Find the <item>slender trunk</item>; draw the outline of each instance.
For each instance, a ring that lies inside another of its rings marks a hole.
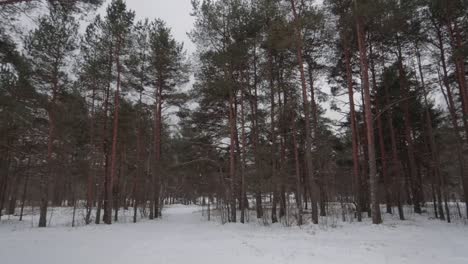
[[[302,197],[301,186],[301,180],[300,165],[299,156],[296,132],[297,134],[296,128],[295,121],[296,123],[295,116],[291,116],[291,122],[293,141],[294,157],[295,165],[296,187],[296,202],[298,209],[298,224],[299,226],[303,224],[303,217],[302,219],[303,211]]]
[[[77,203],[74,189],[73,191],[73,205],[72,220],[72,227],[75,227],[75,219],[76,213]]]
[[[109,114],[109,104],[111,89],[112,67],[114,62],[113,45],[109,48],[108,75],[108,83],[106,88],[104,106],[104,115],[102,136],[103,136],[103,147],[104,163],[104,170],[103,179],[99,187],[101,193],[96,212],[96,216],[95,223],[99,224],[101,220],[101,210],[104,206],[103,219],[110,218],[106,215],[109,211],[105,208],[112,205],[110,205],[107,200],[108,195],[107,192],[107,187],[109,179],[109,150],[108,152],[109,142],[108,124]]]
[[[448,203],[449,197],[448,199],[448,195],[446,191],[446,187],[444,184],[444,190],[443,194],[444,194],[443,196],[444,200],[444,204],[446,212],[447,220],[448,223],[451,223],[451,218],[450,211]]]
[[[402,198],[401,190],[404,182],[403,179],[403,170],[401,161],[398,154],[396,134],[393,122],[393,114],[391,110],[387,110],[387,118],[388,126],[390,130],[390,135],[392,155],[392,165],[394,169],[393,178],[392,183],[393,181],[394,188],[395,198],[400,220],[405,220],[404,213],[401,202]],[[385,95],[385,99],[387,106],[390,105],[390,96],[387,83],[384,83]]]
[[[300,72],[301,81],[305,123],[305,142],[306,140],[305,149],[305,159],[306,169],[305,173],[306,177],[312,179],[310,186],[311,187],[310,191],[312,214],[312,221],[314,224],[318,224],[318,211],[317,204],[319,191],[317,187],[317,181],[314,176],[314,171],[311,154],[312,144],[311,135],[310,112],[310,105],[308,101],[307,87],[304,70],[303,59],[302,42],[302,38],[300,28],[299,19],[294,0],[290,0],[294,17],[295,24],[294,28],[296,47],[296,51],[297,61]]]
[[[460,206],[458,201],[457,199],[456,204],[457,210],[459,218],[462,219],[463,217]]]
[[[238,174],[236,178],[236,189],[235,198],[237,202],[236,205],[239,210],[241,209],[242,196],[241,183],[242,177],[241,173],[242,159],[241,140],[239,136],[239,130],[237,125],[237,121],[236,119],[235,134],[235,143],[236,141],[235,150],[236,171]],[[239,114],[237,98],[237,94],[236,96],[236,100],[233,102],[235,103],[234,112],[237,118],[238,113]],[[239,90],[242,92],[241,88]]]
[[[8,183],[9,177],[9,171],[11,158],[9,149],[7,148],[4,155],[0,157],[0,209],[0,220],[1,218],[5,200]],[[6,144],[8,147],[8,140],[4,140],[7,141]]]
[[[436,219],[438,218],[437,203],[435,191],[434,184],[435,183],[431,182],[431,190],[433,206],[434,211],[434,215]]]
[[[361,212],[367,212],[368,217],[371,217],[371,209],[369,205],[369,163],[368,165],[369,158],[368,145],[366,129],[367,119],[366,121],[365,113],[363,113],[363,124],[360,128],[360,139],[361,145],[360,143],[362,154],[361,160],[362,164],[361,167],[362,167],[360,180],[357,184],[360,192],[360,198],[359,202],[360,204]],[[365,98],[363,89],[361,89],[361,96],[363,104],[362,108],[365,109],[365,104],[364,102]]]
[[[308,67],[308,73],[311,97],[311,106],[312,126],[312,130],[311,132],[313,136],[312,137],[313,144],[318,148],[319,142],[319,130],[318,126],[319,122],[318,117],[318,108],[315,97],[315,89],[313,75],[312,62],[308,61],[307,63]],[[319,198],[320,212],[320,216],[326,216],[326,210],[325,206],[326,200],[326,196],[324,183],[322,180],[319,170],[312,176],[317,179],[317,183],[319,190]]]
[[[384,138],[383,126],[382,117],[381,113],[382,107],[378,98],[376,100],[376,105],[378,113],[377,114],[377,121],[378,131],[379,143],[381,158],[381,172],[385,190],[386,210],[387,214],[392,214],[391,196],[389,183],[388,178],[388,172],[387,157]],[[377,84],[375,67],[372,42],[369,46],[369,52],[371,68],[372,82],[373,89],[376,91],[377,89]]]
[[[463,48],[462,38],[458,26],[457,22],[453,22],[453,24],[449,18],[447,27],[448,26],[450,38],[452,43],[452,47],[454,55],[455,64],[457,80],[462,104],[462,115],[463,125],[465,129],[465,138],[468,143],[468,93],[466,75],[465,62],[463,57],[459,53]],[[465,173],[461,176],[464,193],[466,213],[468,218],[468,175]]]
[[[365,33],[363,25],[362,18],[358,17],[356,25],[357,27],[357,34],[361,66],[361,72],[363,84],[365,109],[366,124],[367,140],[368,144],[369,166],[371,204],[372,220],[373,224],[380,224],[382,221],[378,198],[378,185],[375,150],[374,132],[373,115],[371,108],[371,99],[369,83],[367,53],[365,44]]]
[[[117,157],[118,131],[119,121],[120,99],[121,72],[120,55],[120,47],[121,43],[118,43],[116,54],[117,78],[117,83],[116,90],[114,96],[114,106],[113,129],[113,134],[111,156],[111,162],[110,175],[106,184],[106,192],[107,196],[106,198],[107,204],[104,222],[107,224],[112,224],[112,216],[113,198],[113,194],[114,180],[116,176]]]
[[[55,135],[55,106],[57,97],[58,89],[58,79],[55,75],[52,87],[52,97],[49,103],[48,110],[47,109],[49,120],[48,142],[47,145],[47,164],[48,172],[41,176],[40,187],[41,191],[40,216],[38,227],[46,227],[47,223],[47,214],[48,200],[49,184],[51,176],[53,172],[53,143]]]
[[[235,98],[235,94],[231,88],[229,95],[229,119],[230,139],[230,143],[229,168],[231,195],[230,193],[231,213],[231,222],[237,222],[236,205],[236,178],[235,158],[236,136],[236,127]]]
[[[435,142],[435,138],[432,126],[432,118],[430,112],[429,112],[428,93],[426,89],[424,77],[423,73],[420,53],[418,47],[416,47],[416,53],[418,65],[418,69],[420,77],[421,85],[423,89],[424,100],[425,106],[425,114],[427,130],[427,135],[429,139],[429,143],[431,155],[431,166],[436,178],[441,177],[440,170],[440,160],[439,155],[438,148]]]
[[[143,169],[142,140],[142,132],[143,134],[142,125],[142,120],[141,115],[142,113],[137,112],[139,116],[136,117],[138,121],[136,144],[137,164],[137,171],[134,175],[132,192],[134,212],[133,213],[133,222],[136,223],[137,221],[138,195],[137,197],[138,191],[138,182],[141,178],[142,180],[143,173]],[[142,98],[142,91],[140,91],[139,98],[139,110],[141,110]]]
[[[17,198],[19,185],[20,179],[21,178],[13,174],[13,181],[11,185],[11,188],[9,198],[10,196],[7,215],[13,215],[15,214]]]
[[[263,217],[262,198],[261,189],[262,181],[262,177],[260,171],[260,162],[258,150],[259,139],[258,116],[258,89],[257,66],[257,62],[256,47],[254,47],[254,79],[253,90],[254,88],[253,95],[250,91],[251,103],[251,109],[252,113],[251,116],[253,143],[252,141],[254,155],[254,159],[256,174],[256,185],[255,183],[256,189],[255,193],[256,205],[256,210],[257,218],[259,219]]]
[[[122,147],[120,152],[119,150],[118,159],[118,165],[117,174],[116,172],[117,177],[114,179],[113,194],[113,198],[114,218],[114,222],[118,222],[118,216],[120,205],[120,201],[122,194],[122,189],[124,189],[121,185],[122,177],[120,176],[124,173],[122,173],[122,164],[125,163],[125,151],[126,147],[125,146],[125,142],[122,142],[121,145]]]
[[[439,213],[440,219],[440,220],[445,221],[445,217],[442,200],[442,194],[441,187],[442,185],[440,177],[438,178],[437,179],[436,193],[437,195],[437,205]]]
[[[381,155],[382,171],[382,176],[384,184],[385,191],[386,207],[386,211],[388,214],[392,214],[392,209],[391,194],[390,189],[391,183],[389,183],[388,169],[387,160],[387,156],[385,146],[383,127],[383,124],[381,115],[379,114],[377,121],[379,137],[379,142]]]
[[[361,210],[360,203],[360,184],[359,159],[358,129],[357,124],[355,108],[354,97],[354,92],[352,76],[351,61],[351,56],[349,47],[346,42],[344,50],[346,72],[346,76],[348,91],[350,110],[351,127],[352,137],[353,176],[356,188],[357,199],[356,208],[359,223],[362,220]]]
[[[157,218],[160,216],[160,201],[161,179],[161,159],[162,127],[162,116],[163,94],[162,96],[163,88],[163,81],[162,76],[158,76],[158,85],[155,98],[156,98],[155,104],[154,121],[155,122],[154,127],[154,169],[153,173],[154,177],[154,217]]]
[[[464,159],[463,154],[462,145],[463,147],[463,139],[460,133],[461,129],[458,123],[458,117],[454,100],[452,91],[449,82],[448,70],[447,69],[445,51],[443,39],[440,25],[438,25],[436,21],[432,20],[433,25],[436,33],[438,44],[436,45],[440,52],[440,60],[442,68],[442,81],[441,90],[447,105],[450,115],[451,122],[453,127],[453,132],[457,141],[456,147],[460,170],[461,174],[460,175],[462,182],[466,207],[465,205],[467,216],[468,214],[468,177]]]
[[[241,89],[241,96],[240,100],[241,108],[241,133],[242,147],[241,151],[242,153],[241,174],[241,196],[240,203],[241,217],[240,222],[243,223],[245,222],[246,198],[245,200],[244,198],[246,194],[245,185],[245,177],[246,155],[246,147],[247,143],[246,139],[245,122],[244,98],[244,93]]]
[[[274,84],[273,61],[271,50],[268,53],[269,77],[270,99],[270,114],[271,122],[270,120],[271,146],[270,158],[271,166],[271,174],[273,189],[273,199],[271,215],[272,223],[278,222],[276,208],[277,204],[277,182],[276,159],[276,147],[275,118],[275,97]]]
[[[402,54],[400,45],[398,47],[398,69],[399,73],[400,87],[403,99],[404,119],[404,129],[405,139],[407,146],[407,151],[409,166],[409,177],[411,185],[414,209],[415,213],[420,214],[422,213],[420,201],[421,197],[421,183],[417,171],[416,165],[414,144],[413,137],[410,110],[410,97],[409,88],[406,77],[406,73],[404,69],[403,60]]]
[[[468,135],[468,94],[466,79],[466,74],[464,58],[459,53],[463,48],[462,40],[459,31],[457,22],[451,22],[451,19],[449,17],[447,24],[449,31],[450,38],[452,43],[452,48],[454,56],[455,65],[457,80],[459,88],[462,107],[463,125],[464,123],[465,133]],[[467,137],[468,142],[468,136]]]
[[[253,67],[253,93],[250,85],[248,91],[250,100],[249,100],[251,112],[251,122],[252,126],[251,130],[252,136],[252,145],[254,157],[254,161],[255,171],[256,175],[254,184],[255,188],[256,212],[257,220],[263,217],[262,199],[261,194],[262,177],[260,171],[260,162],[258,150],[259,139],[258,118],[258,86],[257,65],[257,61],[256,44],[254,44]]]
[[[90,144],[91,148],[90,152],[91,160],[89,165],[89,169],[87,183],[87,197],[86,214],[85,221],[86,225],[90,224],[91,218],[92,209],[94,201],[95,169],[95,164],[94,157],[95,159],[94,150],[94,141],[95,119],[95,102],[96,90],[93,85],[91,104],[90,130]]]
[[[287,97],[285,92],[285,88],[282,77],[282,57],[279,61],[278,72],[278,87],[277,91],[278,95],[278,116],[279,146],[279,152],[280,156],[278,165],[279,189],[279,205],[280,203],[279,218],[281,219],[285,217],[286,213],[286,189],[285,185],[286,179],[285,171],[286,155],[286,149],[285,145],[287,130],[285,125],[286,123],[286,113],[285,108],[287,105]],[[284,102],[281,101],[283,97]]]
[[[28,161],[27,166],[25,173],[25,177],[24,182],[22,195],[21,200],[21,205],[19,221],[22,221],[24,208],[27,194],[28,190],[29,181],[30,175],[30,171],[31,157],[28,157]]]

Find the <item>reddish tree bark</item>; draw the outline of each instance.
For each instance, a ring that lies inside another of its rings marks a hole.
[[[117,76],[117,81],[116,90],[114,96],[114,105],[113,128],[113,133],[111,155],[111,162],[110,175],[106,184],[106,199],[107,203],[104,221],[107,225],[112,223],[113,190],[114,184],[114,180],[116,176],[117,156],[118,132],[119,120],[120,98],[121,75],[120,50],[120,38],[117,44],[116,56]]]
[[[240,185],[241,193],[240,205],[241,215],[240,222],[243,223],[245,222],[246,198],[245,200],[244,198],[246,194],[245,185],[245,177],[246,155],[246,147],[247,143],[246,139],[245,122],[244,98],[244,91],[241,90],[241,96],[240,100],[241,108],[241,135],[242,145],[241,152],[242,152],[241,156],[242,162],[240,167],[241,171],[241,187]]]
[[[277,216],[276,208],[277,204],[277,185],[276,156],[276,151],[277,145],[276,147],[275,118],[275,109],[276,101],[275,103],[274,81],[273,62],[272,53],[270,49],[268,52],[269,82],[270,96],[270,117],[271,149],[270,156],[272,181],[273,187],[273,201],[271,215],[272,222],[274,223],[278,221]]]
[[[48,144],[47,142],[47,164],[48,172],[41,177],[40,185],[41,193],[40,216],[38,227],[46,227],[47,223],[47,217],[48,197],[50,178],[53,172],[53,143],[55,135],[55,111],[58,89],[59,89],[57,76],[54,76],[52,83],[52,96],[49,103],[47,111],[49,119]],[[58,70],[54,71],[58,73]]]
[[[359,49],[361,66],[361,72],[363,84],[365,111],[366,125],[367,141],[368,143],[369,169],[370,186],[372,219],[373,224],[378,224],[382,223],[379,203],[378,198],[378,184],[376,162],[374,134],[373,114],[371,108],[371,100],[369,83],[367,54],[366,50],[365,33],[363,26],[362,18],[358,17],[356,22],[357,30],[358,45]]]
[[[24,208],[27,194],[28,190],[30,176],[31,158],[32,157],[28,157],[28,161],[25,173],[25,176],[23,188],[21,198],[20,214],[19,221],[22,221],[23,217]]]
[[[376,105],[378,113],[377,114],[377,124],[378,130],[379,144],[381,156],[381,163],[382,169],[381,167],[382,177],[383,181],[385,190],[386,212],[392,214],[391,197],[388,174],[387,155],[385,145],[383,129],[382,115],[382,106],[377,98],[376,100]],[[373,47],[371,42],[369,48],[370,62],[371,66],[372,82],[373,89],[377,91],[377,86],[376,73],[373,52]]]
[[[249,88],[250,106],[251,110],[252,138],[252,144],[254,155],[254,161],[256,173],[255,192],[256,206],[256,210],[257,218],[259,219],[263,217],[262,199],[261,192],[261,176],[259,163],[260,161],[258,151],[259,138],[258,119],[258,88],[257,67],[257,63],[256,46],[254,49],[254,60],[253,65],[254,69],[253,86],[253,94],[250,88]]]
[[[155,188],[154,191],[154,217],[157,218],[161,215],[160,206],[161,175],[161,159],[162,127],[162,120],[163,90],[163,83],[162,76],[159,76],[155,99],[154,126],[154,169],[153,171],[155,183],[154,181]]]
[[[422,69],[421,58],[418,47],[417,49],[416,55],[417,57],[418,69],[420,77],[421,85],[423,89],[424,100],[425,106],[425,113],[426,129],[427,137],[429,140],[429,146],[431,154],[431,166],[432,172],[434,176],[437,180],[439,184],[438,189],[439,187],[439,195],[443,196],[441,190],[440,192],[441,187],[442,187],[443,193],[446,193],[445,186],[439,186],[443,183],[441,176],[440,169],[440,160],[439,155],[438,148],[435,142],[435,138],[432,126],[432,119],[431,115],[429,111],[428,94],[426,89],[424,77]],[[441,201],[440,200],[439,206],[439,210],[441,214],[441,218],[444,218],[443,213]]]
[[[397,143],[396,133],[393,122],[393,116],[391,108],[386,111],[387,113],[387,121],[390,131],[391,151],[392,155],[393,177],[393,184],[394,196],[396,203],[399,215],[400,220],[405,220],[404,213],[401,201],[402,197],[401,191],[403,183],[403,170],[401,162],[398,152]],[[388,108],[391,104],[390,99],[390,95],[387,83],[384,82],[385,101]],[[382,62],[382,66],[384,67],[386,63]]]
[[[319,121],[318,106],[315,97],[315,88],[313,76],[312,62],[307,61],[308,69],[308,77],[310,89],[311,97],[311,105],[312,127],[312,136],[313,134],[312,140],[316,147],[319,145],[319,137],[318,139],[319,131]],[[319,194],[320,216],[326,216],[326,205],[325,207],[326,199],[326,195],[324,183],[321,175],[318,169],[314,176],[317,180],[317,184],[319,189]]]
[[[142,138],[143,134],[142,123],[142,119],[140,115],[137,118],[137,135],[136,141],[137,167],[137,171],[134,175],[133,181],[132,194],[134,211],[133,216],[133,222],[136,223],[137,221],[137,217],[138,201],[139,203],[138,197],[138,193],[139,181],[143,176],[143,155]],[[141,107],[142,99],[142,91],[140,91],[139,96],[139,104]]]
[[[109,138],[108,128],[109,114],[109,104],[111,88],[111,82],[109,81],[106,88],[105,95],[105,99],[103,103],[104,113],[103,121],[102,138],[102,147],[104,167],[103,175],[102,180],[98,187],[100,194],[99,200],[97,206],[95,223],[99,224],[101,220],[101,210],[104,206],[104,211],[103,218],[107,217],[106,215],[108,211],[106,209],[108,205],[107,199],[107,184],[109,176]],[[112,67],[114,60],[113,47],[112,45],[109,49],[108,73],[108,78],[111,78],[112,74]]]
[[[231,88],[229,95],[229,124],[230,138],[229,165],[230,185],[231,191],[230,195],[231,209],[231,222],[237,222],[236,205],[236,177],[235,158],[236,136],[236,124],[235,103],[234,92]]]
[[[296,123],[296,119],[295,114],[291,114],[291,129],[293,140],[294,162],[295,166],[296,186],[296,202],[298,209],[298,224],[299,226],[303,224],[303,216],[302,218],[303,212],[302,192],[301,185],[301,180],[300,163],[297,138],[296,132],[297,134]],[[294,113],[294,110],[290,112]]]
[[[443,88],[441,85],[442,95],[443,93],[450,114],[450,118],[453,128],[453,132],[455,136],[457,141],[456,148],[458,157],[465,200],[465,204],[468,205],[468,177],[466,169],[465,164],[462,147],[464,140],[460,134],[461,129],[458,120],[458,116],[454,99],[453,93],[449,83],[449,79],[446,61],[445,50],[442,34],[441,25],[437,23],[435,19],[431,19],[431,21],[435,30],[437,39],[437,47],[440,53],[440,60],[442,68],[442,80]],[[466,132],[467,123],[463,121],[463,125]],[[468,216],[468,206],[466,206],[466,212]],[[435,187],[440,188],[440,185]],[[441,212],[442,217],[444,212]]]
[[[280,155],[278,165],[279,189],[279,202],[280,206],[279,215],[280,219],[286,215],[286,174],[285,170],[286,158],[286,146],[285,146],[287,130],[286,125],[286,112],[285,108],[288,103],[287,102],[288,97],[285,92],[285,88],[284,83],[282,77],[282,58],[280,57],[278,61],[279,65],[277,74],[278,82],[278,87],[277,91],[278,97],[278,116],[279,146],[279,153]]]
[[[346,42],[344,45],[344,52],[346,73],[346,77],[350,109],[351,130],[352,134],[352,140],[353,174],[353,178],[355,183],[357,199],[356,208],[358,219],[358,221],[362,221],[360,202],[361,198],[360,183],[361,182],[359,168],[359,154],[358,131],[356,116],[354,97],[354,92],[352,76],[351,61],[351,56],[349,47]]]
[[[312,214],[312,221],[314,224],[318,224],[318,211],[317,204],[319,191],[317,185],[317,180],[314,176],[314,171],[311,154],[312,145],[311,138],[310,109],[310,105],[308,101],[307,87],[304,69],[301,31],[300,30],[299,19],[298,14],[296,9],[296,5],[294,0],[290,0],[294,17],[294,21],[295,25],[294,28],[296,48],[296,55],[300,74],[302,89],[302,94],[304,111],[305,125],[305,139],[306,143],[305,146],[305,150],[306,178],[312,178],[310,186],[310,191]]]
[[[402,94],[404,115],[404,129],[405,139],[407,146],[406,148],[408,157],[409,164],[409,178],[413,196],[412,194],[414,209],[415,213],[422,214],[421,205],[421,182],[417,170],[417,166],[415,158],[415,150],[414,145],[412,124],[410,112],[410,101],[409,86],[408,86],[406,74],[403,63],[403,58],[399,41],[398,37],[397,35],[398,51],[398,70],[399,74],[400,90]]]
[[[88,224],[90,223],[92,209],[94,201],[95,169],[95,164],[94,157],[95,159],[94,150],[95,118],[95,103],[96,91],[95,86],[93,86],[91,100],[91,105],[90,128],[90,132],[91,160],[89,165],[89,169],[87,183],[87,199],[86,210],[85,223]]]

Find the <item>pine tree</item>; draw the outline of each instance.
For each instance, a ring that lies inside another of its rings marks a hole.
[[[32,67],[32,77],[35,85],[40,92],[47,94],[47,101],[44,106],[48,116],[48,135],[47,158],[48,170],[47,175],[44,175],[41,181],[41,211],[39,225],[41,227],[45,227],[47,223],[47,213],[49,186],[54,174],[54,141],[56,136],[55,131],[56,125],[57,105],[64,90],[67,77],[66,67],[72,52],[76,47],[76,34],[78,26],[69,12],[60,5],[51,4],[49,7],[49,14],[40,19],[38,28],[30,33],[26,40],[25,44]]]
[[[122,76],[124,69],[123,60],[122,58],[127,54],[130,40],[130,32],[135,15],[133,11],[128,11],[125,3],[121,0],[115,0],[107,7],[107,14],[104,20],[109,39],[110,39],[110,69],[112,71],[115,64],[115,81],[114,102],[113,117],[112,140],[110,167],[109,175],[106,174],[107,178],[105,182],[104,218],[104,222],[107,224],[112,224],[112,214],[114,181],[116,177],[117,167],[118,130],[119,124],[119,113],[121,92]]]
[[[150,68],[151,82],[154,89],[152,95],[154,99],[153,121],[154,123],[153,131],[154,137],[154,159],[153,164],[154,184],[154,196],[153,200],[154,204],[154,217],[157,218],[161,215],[160,198],[162,175],[161,156],[163,117],[163,108],[167,104],[176,103],[178,95],[175,90],[177,86],[187,81],[185,60],[184,56],[183,45],[176,42],[169,29],[162,20],[157,20],[151,23],[149,35],[150,59]]]
[[[98,142],[102,141],[104,146],[106,140],[105,133],[100,133],[100,128],[99,123],[103,122],[107,125],[107,110],[104,118],[99,118],[102,113],[99,103],[102,102],[103,106],[107,104],[106,92],[110,80],[107,69],[109,52],[106,43],[102,38],[102,29],[103,23],[99,15],[87,28],[81,42],[81,64],[78,82],[86,89],[86,93],[90,98],[89,122],[88,126],[90,131],[90,154],[91,158],[89,166],[89,172],[87,186],[87,209],[85,223],[90,224],[92,208],[95,201],[98,205],[98,209],[96,221],[100,221],[100,217],[101,200],[99,187],[102,185],[96,176],[98,175],[98,165],[107,166],[107,158],[99,159],[98,150],[104,151],[105,147],[99,146]],[[103,156],[107,156],[106,152]],[[99,135],[103,136],[100,139]]]
[[[373,114],[371,108],[371,98],[368,72],[369,68],[366,47],[364,16],[362,13],[362,6],[359,5],[359,1],[355,1],[355,8],[357,12],[356,17],[357,36],[361,69],[361,77],[364,93],[365,116],[368,151],[369,174],[370,182],[371,206],[372,218],[374,224],[379,224],[382,222],[378,195],[378,184],[375,149],[374,133]]]

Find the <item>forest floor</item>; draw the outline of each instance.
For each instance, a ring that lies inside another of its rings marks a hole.
[[[27,216],[20,224],[13,216],[9,219],[4,217],[0,225],[0,263],[11,264],[85,264],[100,263],[125,264],[129,263],[144,264],[185,264],[189,263],[218,264],[256,264],[321,263],[374,264],[387,263],[404,264],[431,263],[468,264],[468,225],[462,222],[449,224],[423,216],[412,216],[410,220],[401,222],[387,217],[382,225],[372,225],[367,221],[360,223],[344,223],[339,221],[326,225],[305,225],[301,227],[287,227],[281,224],[265,225],[259,222],[246,224],[228,224],[222,225],[217,221],[207,221],[197,206],[173,205],[164,209],[163,218],[155,221],[143,220],[136,224],[130,223],[130,213],[119,223],[109,226],[97,225],[70,227],[64,219],[70,217],[70,211],[56,209],[51,227],[43,229],[36,228],[33,216]]]

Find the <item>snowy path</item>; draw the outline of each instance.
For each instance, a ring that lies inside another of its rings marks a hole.
[[[45,229],[31,228],[22,228],[15,230],[5,224],[0,225],[0,264],[88,264],[97,263],[122,264],[126,263],[145,264],[185,264],[190,263],[215,264],[236,264],[341,263],[377,264],[382,263],[414,264],[443,263],[468,264],[468,227],[461,225],[449,225],[432,221],[413,222],[407,221],[395,227],[390,224],[375,226],[364,223],[345,224],[337,228],[326,229],[315,226],[308,226],[301,229],[294,227],[283,227],[279,225],[265,227],[258,224],[233,224],[223,225],[202,220],[198,207],[173,206],[165,210],[164,219],[157,221],[148,221],[135,224],[117,224],[110,226],[92,226],[75,228],[61,227],[53,227]]]

